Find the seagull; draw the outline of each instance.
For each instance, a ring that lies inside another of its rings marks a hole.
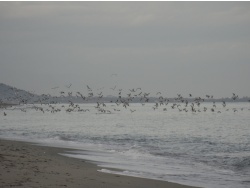
[[[234,100],[236,100],[238,98],[238,94],[237,96],[234,92],[232,98]]]
[[[135,89],[130,90],[131,89],[129,89],[131,92],[135,92]]]
[[[4,116],[6,116],[7,115],[4,111]]]
[[[88,90],[91,90],[91,88],[87,85]]]
[[[85,97],[79,92],[76,93],[79,94],[82,99],[85,100],[87,98]]]
[[[109,89],[115,90],[116,86],[113,87],[115,88],[111,88]]]
[[[66,85],[65,87],[70,88],[72,84],[69,84],[69,86]]]

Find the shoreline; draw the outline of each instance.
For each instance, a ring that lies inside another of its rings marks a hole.
[[[192,186],[188,186],[170,182],[150,179],[128,176],[98,172],[102,169],[96,165],[86,161],[86,160],[67,157],[58,154],[70,149],[66,148],[62,148],[34,145],[28,142],[6,140],[0,139],[0,187],[53,187],[57,188],[61,187],[80,188],[84,187],[97,188],[101,187],[114,188],[153,188],[196,188]]]

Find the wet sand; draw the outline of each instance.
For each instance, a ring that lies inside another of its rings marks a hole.
[[[0,140],[0,187],[3,188],[7,187],[30,188],[28,187],[37,188],[45,188],[50,187],[57,188],[61,187],[80,188],[154,188],[191,188],[191,186],[180,185],[178,184],[161,181],[125,176],[110,174],[99,172],[96,170],[102,169],[97,166],[80,159],[69,158],[58,154],[68,149],[49,147],[33,145],[29,143],[13,141]]]

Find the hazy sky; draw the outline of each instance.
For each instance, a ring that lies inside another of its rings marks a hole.
[[[95,89],[105,87],[107,93],[112,91],[108,88],[115,86],[125,89],[139,87],[154,94],[159,90],[166,96],[172,97],[179,93],[185,96],[191,93],[196,96],[203,96],[207,94],[212,94],[216,97],[231,96],[233,92],[241,96],[250,96],[250,2],[41,2],[0,2],[0,82],[30,91],[34,91],[39,94],[53,92],[52,87],[59,86],[61,90],[68,89],[64,86],[72,83],[72,90],[84,91],[88,85]]]

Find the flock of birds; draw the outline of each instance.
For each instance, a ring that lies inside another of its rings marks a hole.
[[[239,110],[244,110],[244,108],[238,109],[235,108],[231,109],[227,108],[227,104],[225,100],[218,102],[214,99],[213,95],[205,95],[205,97],[194,97],[190,93],[188,97],[184,98],[181,94],[177,94],[177,97],[171,98],[163,97],[161,92],[157,92],[155,97],[150,97],[150,93],[143,92],[141,88],[137,88],[129,89],[129,92],[124,93],[123,89],[119,89],[115,86],[109,89],[118,94],[118,96],[114,97],[108,99],[108,98],[103,96],[103,91],[99,91],[105,88],[99,88],[95,95],[93,90],[90,86],[86,85],[87,89],[87,93],[85,95],[78,91],[73,95],[73,91],[59,91],[60,96],[52,96],[49,94],[43,94],[39,96],[31,93],[29,93],[24,96],[19,93],[20,90],[14,88],[10,88],[14,93],[14,97],[10,97],[4,100],[11,101],[18,101],[18,105],[2,105],[4,104],[2,100],[0,100],[0,107],[1,107],[7,110],[15,110],[17,109],[26,112],[28,108],[34,109],[43,113],[47,112],[54,113],[64,110],[69,113],[72,112],[87,112],[91,110],[87,108],[82,108],[86,105],[80,105],[80,103],[95,103],[94,107],[98,114],[110,114],[121,111],[121,109],[126,109],[133,113],[137,110],[129,105],[134,102],[140,103],[143,107],[147,103],[154,103],[151,106],[153,110],[157,110],[168,111],[169,109],[174,110],[181,112],[190,112],[194,113],[210,111],[213,112],[220,113],[223,111],[220,109],[225,109],[225,111],[233,110],[233,112],[237,112]],[[232,93],[231,100],[236,101],[240,98],[234,93]],[[210,107],[201,105],[204,102],[209,101],[209,99],[211,103]],[[69,90],[71,88],[72,84],[64,86]],[[61,87],[59,86],[50,89],[57,90]],[[6,110],[2,115],[7,116]],[[217,108],[220,104],[222,108]]]

